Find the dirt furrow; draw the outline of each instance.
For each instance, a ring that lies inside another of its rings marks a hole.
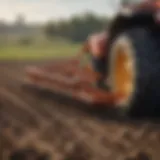
[[[23,79],[23,70],[24,66],[22,63],[16,64],[12,63],[12,64],[7,63],[5,64],[0,64],[0,74],[2,75],[0,81],[0,133],[3,138],[3,151],[7,149],[7,145],[10,150],[22,148],[29,145],[33,146],[39,150],[46,150],[52,154],[53,159],[60,160],[60,159],[81,160],[87,158],[87,160],[91,159],[96,160],[102,159],[119,160],[124,160],[125,157],[135,155],[140,151],[145,151],[152,155],[154,160],[159,160],[160,136],[160,124],[154,125],[148,122],[132,124],[133,123],[120,122],[113,120],[104,120],[76,108],[78,106],[69,107],[65,104],[61,104],[50,96],[46,94],[38,94],[31,91],[23,90],[20,85],[21,79]]]

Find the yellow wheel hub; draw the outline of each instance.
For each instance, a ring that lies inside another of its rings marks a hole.
[[[134,90],[134,81],[135,73],[134,62],[133,53],[128,43],[122,43],[118,44],[115,44],[115,47],[111,53],[112,58],[111,71],[111,78],[112,90],[114,93],[118,93],[122,95],[123,95],[123,100],[125,104],[128,102],[131,97]]]

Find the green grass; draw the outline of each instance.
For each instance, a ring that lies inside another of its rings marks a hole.
[[[56,43],[50,43],[34,44],[26,46],[27,45],[13,44],[1,45],[0,48],[0,60],[36,60],[49,59],[54,58],[66,57],[74,55],[78,52],[80,45],[76,44],[66,43],[62,43],[58,42]]]

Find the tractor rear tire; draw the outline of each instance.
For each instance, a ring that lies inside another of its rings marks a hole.
[[[123,47],[129,47],[127,48],[131,51],[127,53],[127,54],[133,58],[133,66],[132,66],[134,70],[134,80],[132,79],[133,84],[132,88],[132,92],[130,94],[130,99],[126,97],[126,101],[123,101],[126,103],[118,104],[117,102],[117,107],[124,111],[122,112],[128,115],[126,116],[137,117],[146,117],[155,116],[159,117],[160,115],[160,38],[159,34],[154,34],[151,30],[143,28],[133,28],[128,30],[117,36],[117,37],[112,44],[110,52],[110,75],[112,84],[111,85],[111,91],[116,92],[115,89],[116,90],[114,86],[115,79],[114,78],[115,74],[114,69],[115,69],[115,65],[113,61],[118,54],[118,51],[116,54],[116,50],[115,48],[123,43]],[[120,75],[120,80],[123,80],[123,75]],[[124,78],[124,82],[125,84],[125,80]]]

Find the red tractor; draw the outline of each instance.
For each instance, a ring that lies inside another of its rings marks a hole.
[[[141,115],[147,115],[159,112],[160,100],[160,27],[160,0],[122,0],[121,2],[120,9],[110,24],[108,31],[109,35],[107,43],[108,61],[109,74],[106,77],[106,83],[109,78],[111,91],[107,91],[100,89],[95,89],[89,84],[94,81],[95,74],[86,68],[82,69],[79,68],[77,61],[71,60],[63,60],[54,62],[51,65],[38,67],[31,67],[27,68],[27,83],[31,84],[35,86],[51,90],[56,93],[63,94],[82,101],[86,103],[92,104],[97,107],[104,106],[108,108],[116,108],[126,115],[130,115],[134,116]]]

